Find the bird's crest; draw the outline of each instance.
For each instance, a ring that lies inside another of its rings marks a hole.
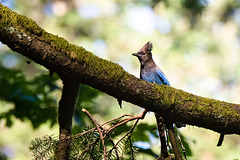
[[[145,44],[144,45],[138,52],[147,52],[147,51],[151,52],[152,51],[152,47],[153,47],[151,42],[150,41]]]

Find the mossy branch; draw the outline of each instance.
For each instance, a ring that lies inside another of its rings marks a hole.
[[[147,82],[139,79],[125,71],[122,67],[117,64],[100,58],[81,47],[71,44],[62,38],[46,32],[46,31],[37,25],[34,21],[27,18],[14,12],[0,4],[0,41],[13,50],[33,60],[37,63],[42,65],[52,71],[57,73],[62,79],[71,79],[79,83],[86,84],[102,91],[112,96],[135,104],[150,111],[154,111],[169,121],[177,121],[196,126],[207,128],[220,133],[229,134],[240,134],[240,105],[229,103],[207,98],[200,97],[169,86],[153,84]]]

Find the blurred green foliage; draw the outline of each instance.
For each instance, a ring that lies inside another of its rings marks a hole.
[[[1,66],[0,69],[0,89],[1,87],[0,98],[3,100],[14,104],[13,108],[7,111],[0,114],[0,120],[6,119],[6,126],[11,127],[14,121],[12,117],[18,118],[22,121],[27,119],[31,122],[33,127],[36,128],[47,121],[51,121],[51,126],[55,124],[57,119],[56,120],[57,115],[56,106],[57,102],[54,98],[50,96],[52,92],[59,88],[54,84],[58,78],[55,74],[52,78],[49,78],[49,75],[42,74],[42,75],[36,77],[31,80],[26,80],[26,79],[21,70],[14,70],[5,68]]]
[[[122,1],[116,0],[81,0],[62,1],[44,0],[29,1],[25,0],[2,0],[1,2],[10,3],[13,10],[35,20],[38,24],[49,32],[56,34],[65,38],[70,42],[83,47],[100,57],[119,63],[125,70],[139,77],[139,62],[131,57],[131,53],[138,51],[142,45],[148,41],[152,41],[154,60],[167,76],[172,86],[192,93],[235,103],[239,103],[240,87],[240,51],[240,2],[232,0],[215,1],[205,0],[142,0],[138,1],[126,0]],[[9,51],[4,45],[0,45],[0,97],[1,138],[12,129],[14,133],[24,133],[20,136],[12,133],[13,143],[7,143],[0,138],[0,151],[12,159],[19,159],[19,153],[29,153],[16,147],[15,140],[25,139],[24,135],[29,135],[22,126],[30,123],[34,128],[38,128],[46,124],[54,127],[50,132],[57,132],[58,128],[53,126],[57,121],[57,104],[61,95],[61,82],[55,74],[51,79],[48,75],[48,71],[33,63],[27,64],[25,58]],[[82,107],[86,108],[96,119],[100,123],[125,113],[130,113],[136,115],[141,113],[140,109],[128,103],[123,103],[123,109],[120,110],[116,100],[88,86],[81,85],[79,98],[76,107],[73,134],[81,132],[85,127],[91,125],[87,116],[80,111]],[[234,159],[239,158],[238,150],[240,142],[238,136],[226,136],[223,147],[215,149],[215,145],[218,139],[218,134],[196,128],[186,127],[180,130],[184,144],[188,153],[192,159]],[[150,149],[139,149],[139,153],[147,153],[138,155],[138,159],[152,159],[159,154],[159,140],[155,131],[155,120],[150,113],[138,126],[133,136],[135,142],[144,141],[150,145]],[[133,125],[129,123],[113,133],[116,138]],[[12,60],[5,57],[9,55],[15,55],[18,60],[17,64],[11,66]],[[5,151],[6,146],[11,146],[15,152]],[[32,139],[36,138],[36,131],[32,130]],[[19,126],[19,120],[25,122]],[[22,140],[22,145],[29,145]],[[31,159],[25,156],[21,159]],[[11,126],[10,129],[4,126]]]

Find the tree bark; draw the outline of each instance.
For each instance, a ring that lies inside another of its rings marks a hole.
[[[220,133],[229,134],[240,134],[240,105],[229,103],[207,98],[200,97],[169,86],[148,83],[147,81],[141,80],[126,72],[122,67],[115,63],[99,58],[81,47],[68,43],[65,39],[46,32],[33,21],[12,11],[0,4],[0,41],[5,44],[14,51],[18,52],[23,55],[31,59],[49,69],[50,71],[55,72],[62,78],[69,79],[74,79],[75,82],[86,84],[102,91],[116,98],[130,102],[148,110],[157,113],[165,119],[165,118],[175,123],[175,121],[206,128]]]
[[[59,112],[58,119],[60,128],[59,129],[59,141],[57,149],[55,153],[55,158],[58,160],[65,160],[69,159],[69,155],[71,148],[71,140],[72,120],[74,112],[74,108],[78,94],[79,88],[79,84],[73,81],[68,80],[64,80],[63,83],[64,83],[61,100],[60,99],[59,105],[59,109],[58,114]]]
[[[171,142],[174,154],[175,154],[175,159],[178,160],[182,160],[182,158],[181,153],[179,149],[178,144],[174,130],[173,125],[173,123],[167,123],[166,126],[167,124],[168,133],[170,142]]]
[[[167,134],[165,132],[165,126],[164,126],[165,124],[163,122],[163,118],[157,114],[155,114],[156,122],[157,120],[157,125],[159,136],[161,147],[160,154],[161,152],[159,159],[165,159],[169,157],[167,146],[167,140],[166,142],[167,138],[166,139]]]

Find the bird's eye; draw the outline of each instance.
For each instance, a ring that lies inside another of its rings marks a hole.
[[[142,55],[145,55],[147,53],[143,52],[142,51]]]

